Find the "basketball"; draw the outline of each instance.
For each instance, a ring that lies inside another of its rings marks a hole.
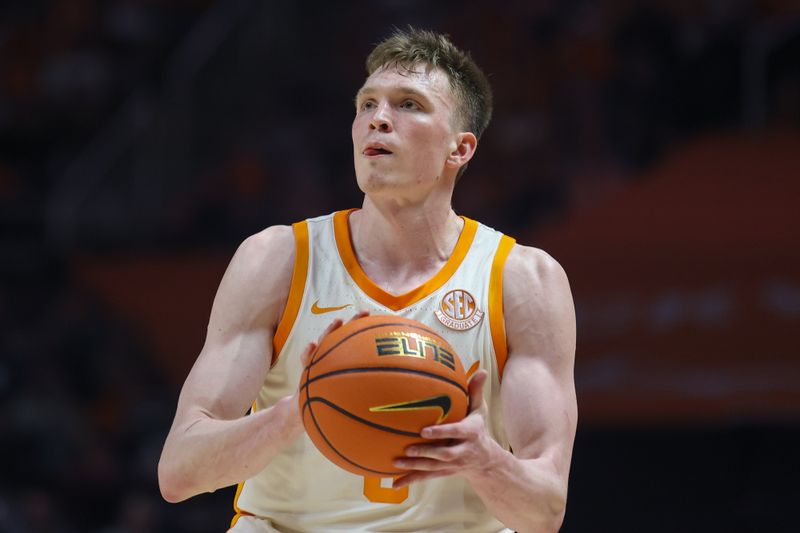
[[[299,405],[307,434],[321,453],[338,466],[357,475],[372,477],[388,477],[402,475],[405,471],[392,466],[393,460],[404,455],[405,448],[413,443],[430,442],[420,436],[421,429],[430,425],[456,422],[465,417],[468,410],[467,380],[461,361],[449,343],[427,326],[417,321],[394,316],[378,315],[356,319],[335,330],[321,340],[301,378]]]

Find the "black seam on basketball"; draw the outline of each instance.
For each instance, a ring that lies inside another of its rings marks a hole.
[[[367,367],[363,368],[353,368],[336,370],[308,379],[301,385],[301,389],[306,388],[306,396],[308,400],[308,384],[334,375],[360,373],[379,372],[391,372],[421,375],[446,382],[456,387],[468,396],[467,390],[460,384],[455,381],[437,374],[421,370],[391,367]]]
[[[310,365],[305,368],[306,379],[305,380],[306,384],[310,378]],[[309,392],[307,386],[306,389],[306,400],[305,404],[307,405],[309,400]],[[301,395],[302,393],[302,387],[301,389]],[[313,410],[312,412],[312,418],[313,416]]]
[[[377,470],[366,467],[357,463],[345,456],[329,441],[316,419],[313,408],[310,404],[311,400],[317,400],[327,404],[328,402],[321,398],[313,398],[304,403],[303,409],[304,411],[307,406],[313,422],[316,427],[317,431],[329,447],[332,450],[345,461],[356,467],[376,474],[380,474],[386,476],[395,476],[404,473],[399,471],[390,472]],[[330,403],[330,406],[338,410],[340,410],[336,405]],[[343,414],[350,415],[347,411],[342,410]],[[363,421],[369,424],[369,421]]]
[[[383,327],[388,327],[392,326],[399,327],[405,327],[417,329],[436,336],[437,337],[442,338],[439,334],[429,329],[411,324],[405,323],[383,323],[365,327],[364,327],[342,339],[315,360],[312,358],[311,362],[309,363],[308,368],[314,365],[321,360],[337,347],[354,336],[366,331]]]
[[[315,396],[309,399],[309,402],[321,402],[329,406],[348,417],[361,423],[379,430],[409,437],[421,438],[421,435],[417,432],[405,431],[380,424],[370,421],[348,411],[347,410],[324,398]]]

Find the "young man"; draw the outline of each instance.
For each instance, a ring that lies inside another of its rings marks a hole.
[[[554,532],[562,525],[577,414],[573,375],[575,340],[574,310],[566,275],[556,262],[540,250],[521,246],[502,234],[454,213],[450,202],[456,180],[474,154],[491,114],[491,93],[487,80],[472,60],[441,35],[411,29],[395,34],[375,48],[367,60],[369,76],[357,96],[352,132],[357,181],[365,196],[362,208],[311,219],[288,227],[271,227],[243,242],[221,282],[212,310],[205,345],[185,383],[159,465],[159,480],[163,497],[172,502],[238,483],[232,532],[307,531],[489,531]],[[473,375],[469,385],[471,412],[462,422],[428,428],[422,435],[447,445],[415,445],[396,463],[410,472],[395,480],[361,479],[329,463],[304,434],[296,396],[301,368],[322,337],[355,313],[394,314],[420,320],[449,340]]]

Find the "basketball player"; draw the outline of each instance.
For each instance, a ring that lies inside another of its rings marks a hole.
[[[573,373],[575,342],[574,310],[566,275],[557,262],[540,250],[515,244],[512,239],[452,211],[451,197],[457,180],[473,156],[491,115],[491,92],[486,78],[470,58],[442,35],[410,29],[395,34],[377,46],[367,59],[368,77],[358,93],[352,131],[356,179],[365,196],[362,207],[300,222],[291,227],[271,227],[245,240],[232,259],[213,303],[205,345],[184,385],[158,467],[161,492],[171,503],[238,483],[231,532],[364,531],[554,532],[560,528],[565,510],[568,474],[577,418]],[[394,314],[422,321],[449,341],[472,374],[469,388],[471,411],[463,421],[423,429],[423,436],[446,444],[413,445],[396,463],[410,472],[394,480],[355,477],[324,459],[304,433],[296,397],[301,368],[322,337],[356,314]]]

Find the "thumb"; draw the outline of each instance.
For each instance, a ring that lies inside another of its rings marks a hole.
[[[473,376],[468,383],[469,403],[470,404],[469,411],[470,413],[481,408],[483,405],[483,391],[485,383],[488,377],[488,372],[484,369],[479,369]]]
[[[316,350],[318,346],[316,342],[310,342],[304,351],[301,355],[301,365],[304,370],[309,364],[312,358],[312,356]]]

